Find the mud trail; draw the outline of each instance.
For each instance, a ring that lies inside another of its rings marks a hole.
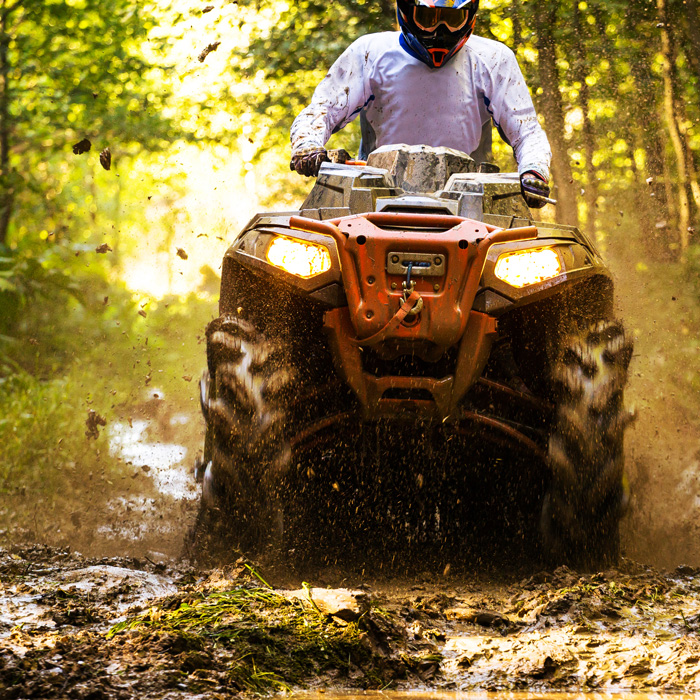
[[[0,698],[154,698],[231,697],[249,693],[310,688],[357,689],[527,690],[700,690],[700,572],[683,566],[669,575],[625,561],[618,569],[584,576],[563,568],[517,580],[426,574],[408,579],[319,571],[309,587],[291,574],[259,569],[242,559],[222,569],[203,571],[133,558],[88,559],[64,550],[37,545],[0,550]]]

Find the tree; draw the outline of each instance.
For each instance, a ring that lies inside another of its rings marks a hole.
[[[537,44],[540,82],[542,93],[540,104],[544,117],[553,157],[552,167],[553,177],[559,192],[559,201],[556,212],[558,221],[572,225],[578,225],[577,194],[565,137],[564,111],[560,89],[561,82],[557,66],[555,30],[557,19],[558,4],[552,0],[547,0],[538,6],[535,12],[535,26],[537,34]]]
[[[179,132],[161,113],[169,94],[150,75],[157,67],[144,58],[141,49],[155,20],[138,0],[112,0],[107,11],[100,0],[0,0],[0,245],[6,245],[16,207],[39,203],[48,189],[55,189],[56,168],[51,168],[51,178],[46,177],[49,162],[71,159],[70,145],[87,138],[98,152],[107,147],[117,154],[134,146],[150,149],[160,148]]]

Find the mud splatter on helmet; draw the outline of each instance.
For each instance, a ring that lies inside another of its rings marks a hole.
[[[401,41],[404,48],[412,55],[432,68],[443,67],[459,50],[473,32],[479,0],[397,0],[397,15],[402,34]]]

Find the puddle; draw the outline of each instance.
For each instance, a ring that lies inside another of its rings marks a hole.
[[[67,571],[48,570],[51,578],[44,578],[45,571],[37,571],[17,583],[5,586],[0,601],[0,639],[11,636],[13,629],[44,631],[56,629],[61,622],[50,614],[57,601],[67,601],[75,606],[84,605],[95,607],[107,606],[109,611],[103,626],[109,626],[121,620],[126,611],[137,606],[142,606],[151,600],[173,594],[178,589],[168,577],[146,571],[111,565],[95,565]]]
[[[198,495],[191,472],[190,465],[185,463],[188,452],[187,447],[177,444],[167,444],[149,441],[148,434],[152,422],[148,420],[134,420],[131,424],[123,422],[114,423],[110,430],[110,454],[121,458],[128,464],[143,468],[147,476],[152,479],[154,486],[159,493],[178,499],[194,500]],[[185,425],[190,418],[183,415],[176,415],[171,418],[171,425]]]
[[[61,667],[63,694],[46,691],[41,697],[86,697],[82,690],[101,688],[104,697],[134,697],[134,689],[149,688],[148,698],[252,697],[240,679],[254,679],[259,692],[312,686],[316,692],[292,692],[292,700],[633,700],[700,699],[700,572],[688,568],[667,575],[632,563],[603,573],[583,574],[563,568],[519,580],[477,580],[469,575],[416,586],[415,579],[366,581],[356,611],[350,603],[321,616],[319,603],[305,610],[280,602],[291,594],[271,598],[269,589],[251,585],[252,575],[244,562],[207,572],[124,558],[89,560],[65,550],[36,547],[0,552],[0,685],[9,677],[17,697],[39,697],[36,688],[52,685],[54,668]],[[346,599],[347,589],[324,590],[330,598]],[[120,620],[128,621],[111,636],[104,633]],[[80,671],[79,660],[90,667],[88,675]],[[369,686],[385,692],[356,690]],[[265,570],[263,577],[276,583]]]
[[[124,465],[124,474],[99,510],[94,513],[92,528],[82,527],[79,542],[73,537],[74,546],[86,553],[125,554],[149,557],[151,561],[161,562],[177,556],[182,552],[183,540],[198,507],[199,489],[192,472],[193,456],[201,442],[200,428],[194,416],[183,412],[170,413],[162,406],[151,416],[112,423],[108,428],[109,450],[111,456],[120,460]]]
[[[58,577],[59,583],[67,585],[68,589],[103,596],[109,596],[115,600],[112,607],[120,613],[129,607],[142,604],[151,599],[172,594],[178,589],[170,580],[157,574],[115,566],[108,566],[97,565],[64,573]]]

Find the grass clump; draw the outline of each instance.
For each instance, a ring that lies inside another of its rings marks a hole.
[[[139,630],[147,637],[163,635],[179,638],[190,650],[205,651],[216,656],[218,668],[226,668],[227,683],[236,689],[257,692],[287,689],[291,686],[302,686],[325,675],[357,678],[363,687],[379,687],[383,684],[371,650],[362,641],[361,621],[340,624],[297,600],[291,600],[272,590],[256,586],[242,585],[232,590],[200,592],[177,601],[165,602],[137,616],[119,623],[110,629],[107,636],[111,639],[129,630]],[[196,673],[191,681],[196,687]]]

